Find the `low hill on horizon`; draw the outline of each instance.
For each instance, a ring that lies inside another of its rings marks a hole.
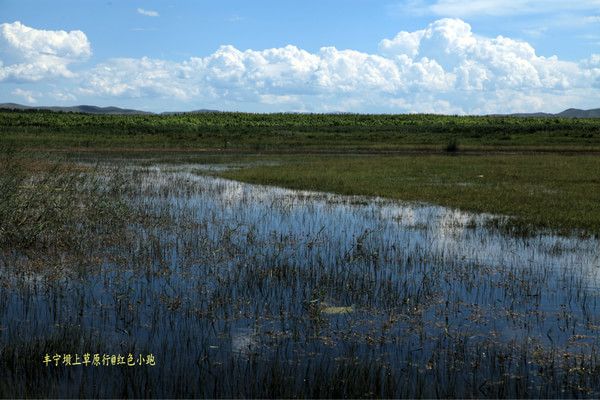
[[[0,103],[0,109],[21,110],[45,110],[59,112],[72,112],[77,113],[100,114],[154,114],[149,112],[131,109],[125,109],[112,106],[106,107],[102,107],[90,105],[80,105],[67,107],[55,106],[30,106],[13,103]]]
[[[60,106],[30,106],[14,103],[0,103],[0,109],[9,110],[43,110],[59,112],[66,112],[96,114],[114,114],[123,115],[130,114],[153,115],[168,115],[191,114],[212,113],[223,112],[218,110],[202,109],[190,111],[169,111],[157,113],[132,109],[126,109],[112,106],[104,107],[89,105],[81,105],[64,107]],[[600,118],[600,108],[586,110],[571,108],[556,114],[539,112],[533,113],[494,114],[488,116],[507,117],[540,118],[551,118],[555,117],[570,118]],[[353,114],[351,113],[342,113],[345,114]]]

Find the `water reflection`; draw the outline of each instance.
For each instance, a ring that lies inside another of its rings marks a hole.
[[[201,175],[205,167],[178,165],[128,169],[128,202],[145,217],[130,226],[130,241],[116,247],[109,258],[75,278],[72,273],[55,280],[17,270],[14,258],[4,262],[3,276],[8,282],[0,297],[0,335],[4,344],[20,342],[27,331],[27,342],[40,344],[30,349],[32,366],[47,352],[72,352],[151,353],[156,355],[158,367],[151,369],[63,369],[53,372],[33,368],[30,375],[13,372],[12,382],[35,377],[40,389],[59,396],[118,396],[127,395],[168,397],[305,396],[492,396],[553,395],[568,387],[571,393],[593,396],[600,386],[591,374],[574,386],[558,377],[569,376],[573,360],[594,365],[590,355],[598,346],[599,313],[597,301],[600,243],[593,239],[569,238],[542,234],[526,238],[510,236],[487,226],[491,216],[471,214],[424,204],[403,204],[379,198],[351,197],[251,185]],[[570,354],[562,370],[558,354]]]

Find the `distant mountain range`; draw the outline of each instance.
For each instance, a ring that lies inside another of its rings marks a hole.
[[[552,117],[575,118],[600,118],[600,108],[596,109],[584,110],[571,108],[566,110],[559,113],[554,114],[548,113],[524,113],[508,114],[509,116],[520,117]]]
[[[0,109],[25,110],[45,110],[61,112],[90,113],[88,114],[151,114],[153,113],[130,109],[125,109],[117,107],[101,107],[89,105],[81,105],[68,107],[52,106],[28,106],[15,103],[0,103]]]
[[[62,112],[70,112],[96,114],[143,114],[150,115],[155,113],[131,109],[125,109],[117,107],[101,107],[89,105],[81,105],[68,107],[52,106],[28,106],[15,103],[0,103],[0,109],[25,110],[29,110],[33,109],[40,110],[46,110]],[[526,118],[535,117],[546,117],[583,118],[600,118],[600,108],[597,109],[585,110],[571,108],[562,112],[554,114],[550,113],[525,113],[503,114],[494,114],[490,116],[501,116],[522,117]],[[163,115],[192,114],[197,113],[221,112],[217,110],[200,109],[202,110],[179,112],[167,112],[159,113]]]
[[[80,105],[67,107],[55,106],[30,106],[13,103],[0,103],[0,109],[21,110],[46,110],[60,112],[87,113],[90,114],[115,114],[124,115],[128,114],[153,115],[156,113],[132,109],[125,109],[111,106],[109,107],[101,107],[89,105]],[[208,110],[202,109],[200,110],[181,112],[164,112],[159,114],[168,115],[214,112],[220,112],[216,110]]]

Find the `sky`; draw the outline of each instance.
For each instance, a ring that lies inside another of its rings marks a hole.
[[[477,114],[524,112],[559,112],[570,107],[587,109],[600,107],[600,0],[561,1],[551,0],[399,0],[395,1],[349,0],[293,1],[119,0],[0,0],[0,102],[12,102],[36,106],[86,104],[124,107],[156,112],[204,109],[258,112],[331,112]]]

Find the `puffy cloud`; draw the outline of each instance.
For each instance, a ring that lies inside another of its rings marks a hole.
[[[470,25],[459,19],[443,19],[430,24],[426,29],[413,32],[400,32],[394,39],[385,39],[380,42],[380,50],[389,57],[398,56],[406,56],[416,60],[423,57],[439,61],[446,73],[455,76],[455,88],[467,90],[490,90],[509,89],[522,90],[535,88],[554,89],[566,89],[574,86],[585,85],[585,76],[576,63],[560,61],[555,57],[548,58],[537,56],[533,47],[528,43],[500,36],[493,38],[477,36],[472,33]]]
[[[400,33],[379,43],[379,54],[325,47],[315,52],[309,52],[292,45],[262,50],[241,50],[230,45],[222,46],[208,56],[191,58],[179,62],[150,58],[120,58],[107,60],[82,73],[80,79],[73,79],[78,97],[114,99],[159,99],[164,108],[194,104],[213,108],[270,111],[294,110],[313,111],[399,112],[484,113],[535,111],[559,111],[563,107],[583,107],[594,105],[600,100],[600,58],[596,54],[578,63],[537,55],[530,43],[501,36],[492,38],[476,35],[469,24],[459,19],[440,19],[417,31]],[[84,46],[54,44],[50,51],[59,55],[65,70],[69,62],[89,56],[89,43]],[[41,67],[30,56],[17,65]],[[21,39],[21,49],[34,49],[39,52],[39,47]],[[19,55],[28,54],[30,50],[20,50]],[[68,73],[58,76],[72,76]]]
[[[29,103],[36,103],[37,101],[36,96],[37,94],[32,91],[21,89],[22,88],[18,88],[10,92],[14,95],[20,97],[24,99]]]
[[[185,66],[190,63],[178,63],[145,57],[140,59],[128,58],[113,59],[108,62],[99,64],[86,73],[85,79],[82,85],[81,92],[90,95],[101,95],[111,97],[129,97],[133,98],[161,96],[185,100],[196,94],[199,89],[189,81],[194,77],[186,73],[190,69]]]
[[[593,54],[586,60],[584,60],[584,64],[590,67],[596,67],[600,68],[600,54]]]
[[[193,58],[179,63],[147,58],[137,59],[112,59],[93,68],[86,77],[83,90],[88,93],[96,93],[108,96],[138,97],[151,96],[175,97],[182,100],[195,98],[210,99],[226,99],[236,101],[252,101],[274,104],[273,99],[282,98],[287,105],[294,99],[308,99],[311,95],[320,101],[327,98],[333,103],[346,97],[346,104],[350,104],[347,97],[356,96],[359,100],[368,98],[390,98],[414,90],[422,89],[444,91],[451,87],[454,77],[447,75],[436,60],[426,59],[415,61],[406,57],[391,58],[349,50],[339,50],[333,47],[324,47],[314,54],[293,46],[256,51],[252,50],[241,51],[230,45],[222,46],[214,53],[204,58]]]
[[[314,73],[313,85],[322,90],[329,92],[351,93],[356,92],[367,92],[394,93],[402,89],[404,84],[398,66],[392,60],[376,55],[371,55],[351,50],[338,50],[332,46],[321,49],[318,55],[319,59],[318,68]]]
[[[80,31],[53,31],[33,29],[18,22],[0,24],[0,81],[10,80],[17,81],[37,81],[51,77],[73,77],[73,73],[68,69],[68,65],[74,62],[86,59],[91,53],[90,44],[85,34]]]
[[[589,80],[593,82],[593,87],[600,89],[600,54],[593,54],[588,59],[583,61],[583,64],[588,68],[586,76],[587,76]]]
[[[405,54],[412,58],[418,54],[420,43],[425,32],[423,29],[415,32],[400,31],[393,39],[384,39],[380,42],[379,47],[380,51],[384,54]]]

